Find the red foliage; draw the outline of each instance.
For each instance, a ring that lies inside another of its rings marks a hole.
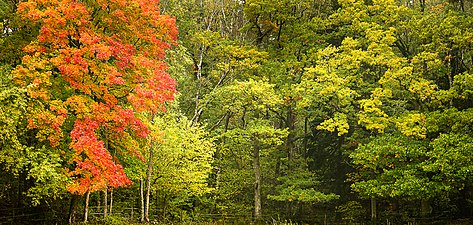
[[[166,72],[166,65],[162,61],[165,54],[165,49],[176,43],[177,31],[174,18],[159,14],[158,0],[94,0],[90,1],[68,0],[29,0],[18,5],[18,12],[23,19],[41,26],[37,40],[23,49],[29,54],[23,58],[23,64],[14,71],[16,81],[28,88],[29,96],[40,100],[32,103],[28,127],[38,129],[38,139],[48,140],[53,147],[59,146],[64,134],[69,134],[71,141],[69,145],[72,151],[73,170],[69,173],[74,182],[67,188],[71,193],[82,194],[88,190],[96,190],[111,186],[116,187],[126,185],[131,182],[126,176],[121,165],[114,160],[103,141],[121,142],[130,140],[105,140],[105,134],[124,135],[142,138],[149,134],[147,127],[135,114],[142,112],[155,113],[159,110],[163,110],[163,102],[172,100],[175,92],[175,82]],[[67,118],[75,120],[72,130],[63,125]],[[129,154],[136,154],[136,149],[131,149]]]
[[[76,164],[75,170],[70,172],[71,177],[74,177],[73,183],[68,188],[69,192],[82,195],[89,190],[92,191],[104,189],[108,186],[115,187],[131,184],[131,182],[125,174],[121,165],[114,163],[110,154],[104,146],[104,142],[99,140],[96,136],[95,130],[99,129],[99,122],[87,118],[83,120],[76,120],[74,127],[70,134],[72,141],[70,145],[75,151],[73,156],[73,160]]]

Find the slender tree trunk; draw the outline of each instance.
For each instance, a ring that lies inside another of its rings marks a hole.
[[[197,69],[196,78],[197,76],[197,90],[195,94],[195,104],[194,115],[192,119],[191,120],[193,125],[197,123],[200,119],[200,115],[202,112],[200,109],[200,95],[202,84],[202,73],[203,57],[205,50],[205,48],[202,44],[199,49],[199,57],[198,61],[196,65]]]
[[[85,204],[84,213],[84,222],[86,223],[88,222],[88,218],[89,202],[90,194],[90,190],[88,190],[86,194]]]
[[[108,215],[108,193],[107,188],[105,188],[104,193],[104,209],[103,214],[104,212],[104,217],[105,219]]]
[[[376,225],[377,223],[377,216],[376,201],[375,197],[371,197],[371,220],[373,225]]]
[[[292,108],[290,108],[287,114],[286,120],[286,124],[285,124],[288,129],[289,133],[287,137],[285,145],[286,145],[288,157],[288,161],[291,161],[291,159],[294,153],[294,137],[295,123],[295,119],[296,119],[294,114]]]
[[[104,217],[105,219],[108,215],[108,188],[106,185],[104,192]],[[105,147],[108,151],[109,149],[109,144],[108,135],[106,131],[105,134]]]
[[[109,213],[112,214],[113,202],[113,187],[110,192],[110,200]]]
[[[140,181],[140,198],[141,208],[141,212],[140,221],[143,222],[144,222],[145,218],[144,220],[144,207],[145,209],[144,202],[144,183],[142,178]]]
[[[449,51],[448,55],[450,58],[449,63],[451,68],[450,73],[447,74],[448,79],[449,83],[449,88],[450,90],[453,86],[454,77],[456,74],[456,70],[455,53],[453,49]],[[453,97],[451,97],[450,100],[450,107],[453,107]]]
[[[101,193],[102,192],[98,191],[96,192],[98,197],[97,198],[97,212],[100,212],[102,206],[101,197],[102,199],[101,194]]]
[[[146,222],[149,222],[149,211],[150,197],[151,179],[152,175],[152,171],[153,161],[152,162],[153,156],[153,146],[150,147],[149,155],[147,172],[146,185],[146,194],[145,198],[146,198],[144,213],[144,218]]]
[[[156,205],[155,209],[156,213],[156,216],[158,216],[159,208],[159,204],[160,206],[159,202],[159,198],[158,191],[155,192],[156,200],[155,198]]]
[[[24,172],[20,172],[18,178],[18,182],[17,199],[17,205],[16,203],[17,208],[21,208],[22,206],[21,201],[22,203],[22,182],[20,181],[24,180],[22,175],[23,173]]]
[[[307,152],[308,146],[308,117],[305,117],[304,120],[304,137],[303,141],[304,157],[306,157],[307,159],[308,155],[308,150]]]
[[[260,221],[262,219],[261,188],[261,174],[260,161],[259,148],[259,144],[255,136],[254,145],[254,151],[253,166],[255,178],[254,189],[254,216],[256,221]]]
[[[166,199],[166,194],[164,194],[163,199],[163,219],[167,218],[166,217],[167,204]]]

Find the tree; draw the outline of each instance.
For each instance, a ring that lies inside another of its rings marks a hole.
[[[444,185],[443,183],[431,178],[425,167],[426,160],[429,153],[428,143],[404,136],[400,134],[386,134],[375,138],[365,145],[360,145],[350,156],[353,160],[354,165],[360,166],[357,177],[364,178],[352,185],[353,189],[365,197],[396,198],[415,200],[428,199],[436,197],[449,189],[449,187]]]
[[[119,162],[119,156],[129,154],[138,156],[136,138],[144,138],[150,133],[139,113],[143,112],[156,113],[163,108],[162,103],[173,99],[175,81],[165,72],[166,66],[163,60],[165,49],[176,43],[177,31],[174,20],[168,16],[160,15],[157,1],[88,1],[84,2],[70,1],[38,1],[32,0],[18,4],[18,12],[22,19],[41,28],[36,40],[24,48],[28,55],[23,57],[22,64],[13,71],[16,83],[27,89],[28,95],[33,99],[28,106],[28,127],[37,131],[36,138],[54,148],[63,149],[63,154],[67,159],[63,163],[68,170],[71,181],[67,188],[70,193],[81,195],[89,191],[103,190],[109,187],[117,187],[131,184]]]
[[[215,152],[215,147],[213,141],[203,127],[191,124],[193,123],[175,109],[163,115],[155,117],[153,131],[158,132],[160,141],[151,146],[155,151],[153,169],[154,173],[152,177],[153,182],[151,188],[157,199],[162,198],[162,212],[164,217],[179,215],[179,220],[186,220],[187,215],[183,209],[195,210],[194,202],[194,198],[202,196],[209,193],[213,189],[208,184],[209,175],[212,170],[212,166],[213,156]]]
[[[0,36],[0,61],[2,64],[14,67],[21,63],[21,59],[24,54],[25,53],[21,50],[37,36],[38,32],[38,27],[32,26],[26,26],[20,18],[18,14],[15,14],[18,2],[16,1],[8,1],[2,0],[0,3],[0,26],[2,30]]]
[[[27,97],[26,89],[14,85],[12,81],[11,70],[8,66],[2,66],[0,69],[1,76],[0,81],[0,100],[1,104],[0,109],[0,137],[0,161],[3,171],[8,173],[3,175],[13,175],[13,179],[18,180],[24,179],[32,181],[32,185],[25,184],[17,188],[25,193],[18,193],[18,199],[20,200],[15,207],[25,204],[39,205],[41,202],[48,201],[63,197],[64,189],[67,179],[61,166],[61,158],[59,153],[44,145],[36,145],[28,139],[28,131],[25,126],[27,106],[31,99]],[[22,200],[22,195],[26,195],[28,200]],[[8,204],[12,204],[9,200],[5,200]],[[6,185],[4,191],[9,191]]]
[[[269,117],[269,109],[277,105],[281,101],[275,93],[272,85],[263,81],[257,81],[250,79],[249,81],[239,82],[217,89],[213,97],[216,98],[211,104],[215,104],[223,106],[221,114],[227,115],[227,121],[222,133],[220,154],[225,155],[229,154],[227,150],[238,156],[230,162],[237,165],[237,170],[241,170],[247,167],[251,159],[253,165],[252,168],[254,179],[253,191],[254,207],[254,217],[257,221],[262,219],[262,190],[263,184],[261,158],[260,160],[261,151],[266,150],[272,150],[277,146],[282,144],[282,140],[287,136],[287,131],[273,127],[270,122]],[[252,152],[247,152],[249,148]]]
[[[341,107],[333,113],[333,117],[321,123],[317,128],[332,131],[343,131],[345,126],[348,135],[365,135],[357,139],[347,138],[356,144],[357,148],[350,155],[363,178],[355,182],[352,187],[364,196],[386,197],[396,199],[421,199],[424,207],[427,199],[438,197],[440,193],[455,190],[448,182],[437,179],[442,176],[440,171],[433,169],[431,157],[444,151],[455,151],[455,146],[446,145],[441,151],[436,138],[446,141],[446,137],[452,135],[468,143],[468,140],[453,135],[459,131],[470,133],[469,129],[444,129],[444,120],[459,107],[460,115],[467,115],[470,106],[463,101],[469,97],[459,98],[458,89],[467,90],[470,83],[463,78],[469,77],[467,70],[469,62],[462,60],[463,51],[458,51],[459,47],[469,52],[469,47],[462,45],[461,37],[469,35],[469,30],[461,31],[451,24],[468,24],[470,20],[453,12],[444,11],[443,7],[433,7],[430,14],[416,14],[413,9],[397,5],[392,1],[375,1],[369,4],[357,1],[341,2],[341,10],[331,16],[333,25],[339,28],[338,33],[352,36],[342,39],[340,46],[324,48],[317,56],[325,61],[308,70],[307,76],[314,74],[314,82],[302,82],[308,90],[324,96],[328,93],[332,108]],[[445,41],[443,37],[435,36],[436,32],[444,32],[451,41]],[[461,170],[462,159],[452,163],[454,168]],[[302,106],[313,99],[307,98],[300,102]],[[426,25],[434,20],[438,21],[438,26]],[[318,105],[313,103],[325,99],[319,97],[308,106]],[[427,188],[416,184],[420,182],[429,184]],[[462,80],[462,87],[457,86],[455,80]],[[462,118],[458,117],[455,121],[462,124]],[[418,32],[412,32],[414,27],[419,28]]]

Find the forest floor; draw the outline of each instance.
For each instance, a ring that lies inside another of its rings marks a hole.
[[[299,223],[288,221],[268,221],[260,223],[256,223],[247,221],[231,222],[226,221],[214,222],[164,222],[152,221],[148,223],[133,222],[128,220],[108,220],[106,221],[91,221],[88,223],[76,223],[79,225],[91,224],[118,225],[182,225],[323,225],[372,225],[369,222],[353,223],[339,221],[339,222],[315,223]],[[406,225],[469,225],[473,224],[473,219],[460,219],[458,220],[447,220],[437,221],[423,222],[421,221],[409,223]],[[396,225],[396,223],[386,223],[386,221],[382,222],[381,221],[376,224],[379,225]]]

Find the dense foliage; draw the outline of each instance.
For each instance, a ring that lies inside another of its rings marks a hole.
[[[473,6],[470,1],[338,0],[159,0],[40,0],[14,1],[0,0],[0,213],[0,218],[14,223],[70,223],[93,220],[114,224],[121,221],[169,221],[173,222],[229,220],[242,223],[282,220],[304,223],[386,221],[391,224],[419,221],[471,219],[473,215]]]

